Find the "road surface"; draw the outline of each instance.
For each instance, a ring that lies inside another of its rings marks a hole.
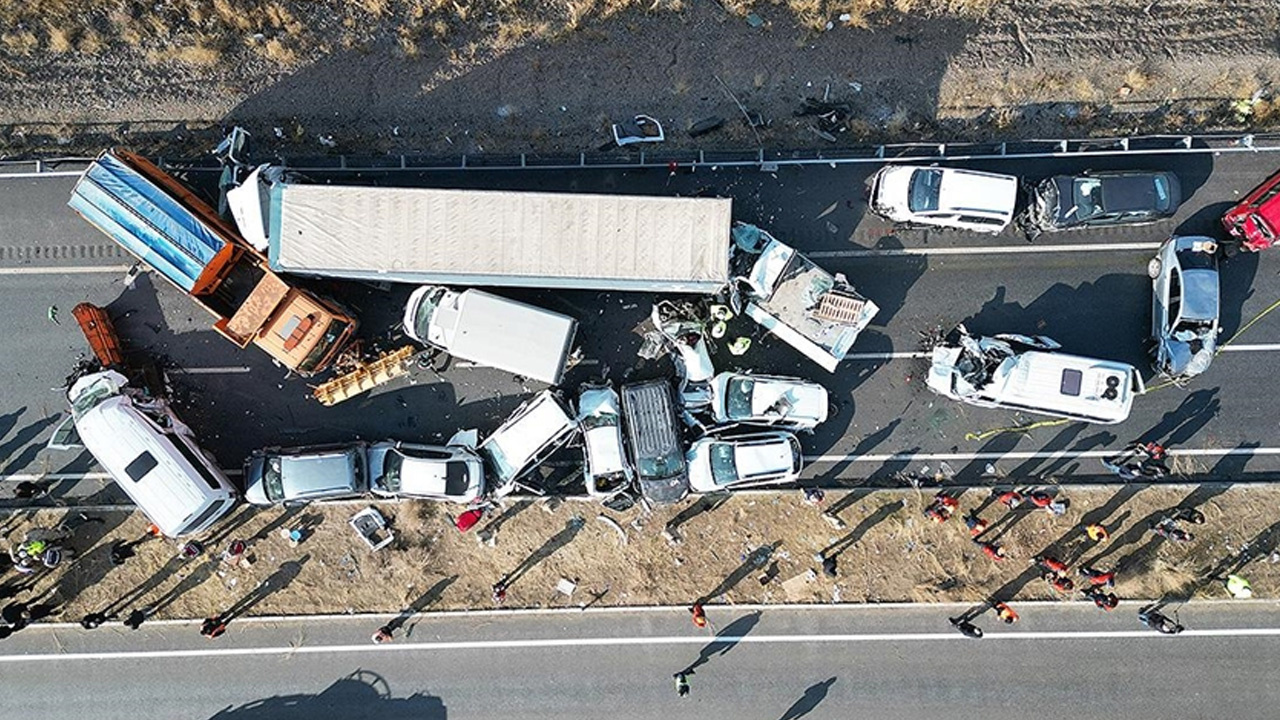
[[[694,628],[685,609],[521,614],[489,613],[411,619],[390,645],[373,645],[369,637],[382,619],[234,621],[223,638],[205,641],[194,624],[146,624],[137,632],[109,625],[87,633],[77,627],[29,628],[4,641],[0,664],[7,690],[0,699],[0,716],[8,718],[135,720],[140,716],[170,720],[347,720],[536,719],[606,717],[616,720],[676,718],[922,720],[939,717],[1021,720],[1028,718],[1273,718],[1280,696],[1273,663],[1280,646],[1280,620],[1273,603],[1206,603],[1183,608],[1178,615],[1189,630],[1176,638],[1158,635],[1136,622],[1136,605],[1126,604],[1109,614],[1080,603],[1022,605],[1022,621],[1014,627],[999,625],[989,612],[977,620],[988,632],[983,640],[970,640],[951,630],[946,618],[962,607],[831,607],[803,610],[710,608],[708,615],[721,640]],[[671,673],[695,665],[690,697],[677,698]]]
[[[1167,441],[1199,478],[1264,479],[1280,473],[1280,416],[1275,411],[1274,359],[1280,350],[1280,310],[1267,316],[1235,335],[1280,298],[1279,252],[1240,256],[1223,264],[1223,338],[1232,342],[1207,373],[1185,388],[1167,387],[1137,399],[1131,419],[1117,426],[1058,425],[1023,434],[982,434],[1040,418],[969,407],[937,398],[923,387],[920,333],[964,321],[977,333],[1018,332],[1050,335],[1074,352],[1131,362],[1145,369],[1151,299],[1145,264],[1168,233],[1209,233],[1224,208],[1280,165],[1280,153],[1258,152],[971,162],[969,166],[1032,177],[1091,168],[1139,167],[1177,171],[1187,199],[1175,219],[1143,227],[1044,235],[1032,244],[1011,231],[995,237],[962,233],[894,229],[866,212],[861,190],[874,165],[782,167],[775,172],[738,168],[671,174],[661,170],[487,171],[380,174],[311,173],[321,179],[445,186],[731,196],[735,218],[759,224],[848,279],[883,310],[854,347],[854,357],[829,375],[780,342],[763,336],[745,357],[715,356],[719,369],[741,367],[814,379],[828,385],[839,408],[804,444],[811,463],[805,477],[833,482],[891,478],[896,471],[949,463],[961,483],[985,480],[988,463],[1003,477],[1094,477],[1102,470],[1097,458],[1140,436]],[[121,499],[83,454],[40,450],[65,406],[59,387],[86,345],[70,318],[70,308],[82,300],[109,305],[117,328],[134,352],[169,362],[180,414],[225,467],[235,470],[253,447],[370,439],[438,442],[467,426],[490,432],[534,389],[502,372],[455,363],[437,374],[426,370],[331,409],[310,400],[307,382],[289,377],[260,351],[238,349],[215,334],[199,308],[151,273],[126,290],[127,254],[64,206],[74,177],[0,179],[0,283],[7,301],[0,314],[8,331],[0,341],[0,363],[13,370],[0,392],[0,477],[12,481],[43,474],[57,479],[54,496],[106,503]],[[667,373],[668,366],[636,359],[640,338],[631,331],[645,316],[653,297],[640,293],[501,291],[579,317],[586,363],[570,372],[564,385],[571,396],[579,382],[605,373],[613,380]],[[380,291],[357,283],[315,282],[314,286],[358,310],[365,336],[398,345],[397,325],[409,286]],[[61,309],[60,326],[46,317],[51,305]],[[572,463],[578,451],[570,449],[555,459]],[[731,331],[755,332],[745,319]]]

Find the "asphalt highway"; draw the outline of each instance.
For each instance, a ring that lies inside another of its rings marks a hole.
[[[946,621],[965,607],[831,607],[802,610],[713,607],[707,611],[713,628],[696,630],[683,609],[465,614],[408,618],[391,644],[373,645],[369,637],[385,617],[232,621],[225,636],[209,642],[189,623],[147,623],[137,632],[109,626],[86,632],[77,626],[31,627],[7,639],[0,661],[7,691],[0,699],[0,716],[15,718],[115,720],[142,716],[181,720],[361,720],[463,720],[469,718],[729,718],[777,720],[866,717],[909,720],[940,717],[1018,720],[1025,718],[1272,718],[1280,696],[1273,663],[1280,637],[1280,620],[1273,603],[1202,603],[1164,610],[1189,628],[1177,637],[1162,636],[1139,625],[1133,603],[1106,614],[1086,603],[1020,605],[1022,620],[1012,627],[997,623],[989,612],[975,621],[987,632],[981,641],[961,637]],[[671,674],[692,666],[690,696],[678,698]]]
[[[1096,457],[1137,437],[1163,440],[1184,457],[1181,466],[1204,479],[1258,479],[1280,472],[1280,416],[1274,412],[1274,359],[1280,348],[1280,310],[1248,325],[1280,298],[1280,253],[1239,256],[1222,263],[1224,339],[1230,342],[1208,373],[1184,387],[1164,387],[1136,399],[1131,419],[1116,426],[1055,425],[1017,434],[989,432],[1042,419],[960,405],[934,396],[923,387],[924,362],[918,355],[921,333],[964,321],[977,333],[1017,332],[1052,336],[1069,351],[1120,360],[1145,368],[1151,299],[1145,264],[1169,233],[1210,233],[1224,208],[1276,168],[1280,153],[1258,152],[972,162],[967,166],[1036,178],[1057,172],[1125,167],[1174,170],[1182,180],[1186,201],[1175,219],[1143,227],[1044,235],[1031,244],[1012,231],[995,237],[955,232],[896,230],[866,212],[862,186],[875,165],[783,167],[772,173],[734,167],[687,172],[598,170],[569,171],[318,174],[317,179],[464,187],[732,196],[735,218],[759,224],[848,279],[883,310],[834,375],[825,372],[744,320],[730,331],[757,334],[756,346],[740,359],[716,353],[717,367],[803,376],[827,384],[838,407],[832,419],[804,442],[812,479],[856,482],[947,462],[964,482],[998,475],[1028,482],[1045,473],[1087,479],[1101,471]],[[117,328],[134,354],[166,361],[181,414],[225,467],[235,469],[251,448],[363,438],[439,441],[463,426],[490,431],[538,385],[522,385],[506,373],[454,363],[438,372],[425,370],[333,409],[310,401],[307,382],[287,376],[260,351],[240,351],[214,334],[201,310],[161,279],[145,273],[128,289],[123,279],[131,258],[64,206],[75,178],[0,178],[0,282],[4,295],[0,364],[12,370],[0,393],[0,476],[12,481],[47,472],[60,479],[56,495],[110,502],[120,495],[93,473],[88,456],[41,450],[65,405],[60,388],[78,356],[88,352],[69,310],[82,300],[109,305]],[[565,384],[570,396],[580,381],[604,374],[615,381],[669,372],[667,365],[637,360],[640,337],[631,331],[646,316],[652,295],[501,290],[506,294],[575,315],[587,362],[570,372]],[[395,330],[409,287],[378,290],[359,283],[310,282],[359,311],[364,336],[390,347],[404,343]],[[207,186],[210,173],[191,173],[190,181]],[[60,308],[59,325],[47,317],[51,306]],[[556,459],[572,462],[572,449]]]

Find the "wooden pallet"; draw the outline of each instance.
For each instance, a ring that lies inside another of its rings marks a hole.
[[[390,353],[383,353],[375,360],[361,364],[355,369],[318,386],[313,391],[313,396],[325,406],[331,406],[374,388],[406,373],[409,363],[417,349],[412,346],[406,346]]]
[[[823,294],[816,309],[812,313],[815,318],[836,323],[851,325],[856,323],[862,314],[866,301],[862,298],[841,292],[833,289]]]

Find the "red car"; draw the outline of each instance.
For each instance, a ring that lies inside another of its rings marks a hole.
[[[1256,252],[1276,244],[1280,231],[1280,172],[1277,172],[1253,190],[1239,203],[1228,211],[1221,220],[1225,229],[1242,250]]]

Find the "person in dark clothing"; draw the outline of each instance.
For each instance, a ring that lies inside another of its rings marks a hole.
[[[201,631],[201,635],[211,640],[216,638],[225,633],[227,625],[225,621],[219,616],[206,618],[202,624]]]
[[[679,697],[684,697],[688,695],[690,691],[690,687],[687,677],[694,673],[691,669],[673,674],[676,684],[676,689]]]
[[[980,640],[983,636],[983,631],[977,626],[970,621],[959,618],[950,618],[949,620],[952,626],[967,637]]]
[[[1096,586],[1084,591],[1086,597],[1093,601],[1098,608],[1109,612],[1117,607],[1119,603],[1118,597],[1113,593],[1109,593],[1103,592],[1101,588]]]

